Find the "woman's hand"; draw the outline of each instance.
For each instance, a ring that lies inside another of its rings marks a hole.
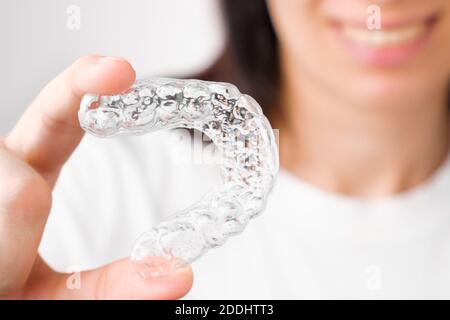
[[[142,281],[133,271],[127,259],[121,260],[101,268],[81,273],[80,290],[69,290],[66,285],[68,276],[51,270],[39,256],[37,252],[51,206],[51,192],[62,166],[82,139],[83,133],[78,123],[77,113],[81,98],[87,92],[108,95],[118,93],[128,88],[135,81],[135,72],[129,63],[123,59],[95,56],[90,56],[80,59],[48,84],[29,107],[15,127],[5,138],[0,140],[0,298],[79,299],[168,299],[181,297],[192,287],[192,272],[189,267],[180,270],[170,276]]]

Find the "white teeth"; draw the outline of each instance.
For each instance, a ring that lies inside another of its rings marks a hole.
[[[426,24],[424,23],[396,29],[384,30],[371,30],[346,26],[343,27],[343,34],[351,40],[362,44],[377,47],[388,47],[407,43],[419,38],[426,32]]]

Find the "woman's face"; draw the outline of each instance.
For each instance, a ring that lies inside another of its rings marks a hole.
[[[371,1],[355,0],[267,0],[271,17],[279,39],[282,56],[289,61],[288,66],[295,72],[300,72],[305,80],[314,81],[333,93],[353,103],[361,103],[365,105],[394,105],[429,97],[447,89],[450,78],[450,0],[375,0]],[[378,17],[381,17],[381,29],[377,30]]]

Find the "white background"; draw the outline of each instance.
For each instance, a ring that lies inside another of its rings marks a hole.
[[[179,76],[188,75],[207,67],[219,55],[224,43],[223,24],[217,0],[40,0],[0,0],[0,135],[5,134],[14,124],[23,111],[45,84],[79,56],[92,53],[125,57],[132,63],[140,77],[156,75],[169,76]],[[71,30],[67,25],[69,15],[66,10],[72,5],[78,6],[81,11],[80,30]]]

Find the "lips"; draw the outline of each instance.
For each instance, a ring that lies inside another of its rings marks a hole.
[[[380,66],[389,66],[398,65],[407,62],[417,54],[425,46],[437,19],[436,14],[424,19],[412,21],[405,23],[390,22],[387,27],[382,27],[382,30],[370,30],[364,25],[339,22],[334,24],[338,37],[345,48],[354,58],[364,63]]]

